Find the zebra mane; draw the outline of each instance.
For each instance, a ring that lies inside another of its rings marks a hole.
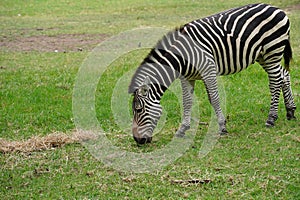
[[[141,73],[146,71],[147,69],[147,63],[154,63],[153,59],[157,60],[162,61],[161,57],[156,52],[165,53],[166,51],[172,47],[170,46],[174,44],[174,38],[178,38],[176,37],[181,33],[183,33],[183,26],[175,28],[171,31],[170,31],[163,36],[152,49],[148,55],[146,56],[137,69],[131,80],[131,82],[128,89],[128,93],[131,94],[133,93],[140,87],[147,76],[143,73]],[[164,70],[168,71],[173,70],[170,68],[166,67]],[[150,79],[151,81],[151,76]]]

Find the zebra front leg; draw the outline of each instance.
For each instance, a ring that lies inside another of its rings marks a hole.
[[[193,94],[195,81],[189,81],[183,78],[181,79],[182,91],[183,109],[183,119],[180,127],[177,131],[175,135],[177,137],[184,137],[185,133],[189,128],[190,130],[191,116],[192,107],[193,99]]]
[[[296,119],[294,113],[296,109],[296,105],[295,105],[290,84],[290,77],[289,73],[286,69],[282,68],[283,80],[283,85],[282,89],[285,105],[287,114],[286,115],[287,119],[289,120]]]
[[[217,79],[216,75],[210,75],[209,77],[203,78],[204,83],[206,88],[209,99],[210,102],[216,114],[218,120],[219,128],[219,134],[221,135],[225,135],[228,133],[226,127],[226,121],[221,108],[220,106],[219,95],[217,84]]]

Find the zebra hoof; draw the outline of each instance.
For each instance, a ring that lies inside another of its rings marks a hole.
[[[177,138],[181,138],[185,137],[185,133],[183,132],[177,131],[175,135]]]
[[[266,124],[265,124],[267,128],[269,128],[274,127],[275,123],[274,121],[268,120],[267,120]]]
[[[185,130],[186,132],[189,128],[190,130],[190,126],[182,125],[181,126],[177,131],[175,135],[176,137],[181,138],[185,136]]]
[[[287,110],[287,115],[286,113],[287,120],[291,120],[296,119],[295,114],[294,116],[295,109],[289,109],[291,110]]]
[[[228,131],[226,129],[222,129],[219,134],[222,136],[228,135]]]
[[[276,119],[277,121],[278,116],[276,115],[274,115],[270,114],[265,124],[267,128],[269,128],[274,127],[275,123]]]

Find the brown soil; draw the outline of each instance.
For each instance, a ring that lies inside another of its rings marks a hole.
[[[286,11],[288,13],[292,11],[296,11],[300,10],[300,4],[296,4],[285,8],[284,11]]]
[[[51,52],[68,52],[83,51],[87,51],[91,50],[108,37],[106,34],[62,34],[55,36],[49,36],[45,35],[25,37],[19,37],[13,40],[8,39],[4,37],[0,40],[0,49],[7,49],[11,51],[28,51]]]

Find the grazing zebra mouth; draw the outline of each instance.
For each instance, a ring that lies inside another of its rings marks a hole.
[[[133,137],[135,141],[139,144],[142,144],[151,143],[152,140],[151,131],[146,131],[146,133],[142,135],[143,134],[139,134],[139,130],[137,129],[139,129],[137,124],[134,119],[133,122],[132,129],[133,135]]]
[[[134,136],[134,139],[138,144],[142,144],[151,143],[152,139],[152,137],[145,137],[139,138]]]

